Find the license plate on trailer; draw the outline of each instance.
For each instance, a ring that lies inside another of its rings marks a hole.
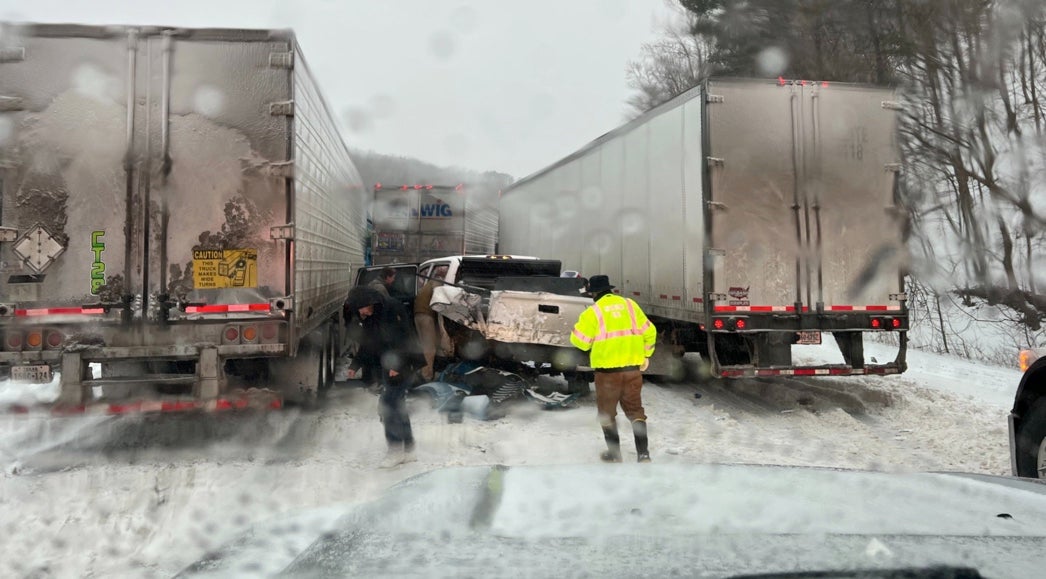
[[[33,383],[38,384],[51,382],[53,377],[52,368],[48,365],[29,365],[13,366],[11,369],[11,376],[14,381]]]
[[[822,342],[821,331],[799,331],[798,334],[797,345],[820,345]]]

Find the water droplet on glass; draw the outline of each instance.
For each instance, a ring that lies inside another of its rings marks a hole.
[[[571,196],[569,191],[562,191],[555,202],[556,210],[556,214],[563,220],[569,222],[572,217],[577,213],[577,200],[572,196]]]
[[[451,18],[452,24],[454,29],[466,33],[475,30],[479,17],[478,11],[470,5],[465,5],[457,7],[452,13]]]
[[[435,31],[429,38],[428,44],[430,52],[434,57],[440,60],[448,60],[454,55],[456,48],[456,42],[453,35],[447,31]]]
[[[601,230],[597,230],[588,236],[588,241],[590,249],[598,254],[602,254],[608,251],[612,241],[612,237],[607,231]]]
[[[392,96],[385,94],[377,94],[371,98],[371,109],[374,117],[379,119],[388,118],[394,115],[397,110],[397,104],[395,100]]]
[[[219,115],[223,112],[225,104],[225,95],[219,88],[208,85],[204,85],[197,88],[193,96],[193,107],[196,112],[207,117],[215,117]]]
[[[641,210],[632,208],[627,208],[621,210],[620,217],[621,226],[623,234],[635,234],[645,230],[646,216]]]
[[[604,195],[603,194],[603,190],[597,186],[588,186],[583,189],[580,196],[583,207],[590,209],[598,209],[602,204]]]
[[[788,65],[788,57],[784,50],[779,47],[768,47],[760,52],[756,57],[757,67],[761,76],[775,77],[783,74]]]
[[[351,131],[357,133],[363,133],[369,131],[373,125],[373,119],[370,113],[363,108],[355,107],[350,107],[345,110],[343,114],[343,120]]]
[[[83,64],[74,73],[73,82],[76,92],[98,100],[106,100],[111,93],[110,89],[115,86],[113,81],[115,80],[98,67],[91,64]]]

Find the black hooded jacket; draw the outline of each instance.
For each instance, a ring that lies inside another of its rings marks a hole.
[[[360,344],[359,358],[369,364],[380,365],[384,371],[394,370],[405,376],[424,365],[424,357],[414,330],[412,318],[410,314],[402,304],[395,300],[384,296],[372,288],[362,286],[351,289],[345,304],[345,318],[349,327],[349,335]],[[368,305],[374,305],[374,313],[365,319],[361,320],[357,310]]]

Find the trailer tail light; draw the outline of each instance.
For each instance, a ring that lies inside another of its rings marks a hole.
[[[261,330],[260,330],[262,341],[268,343],[275,342],[279,332],[279,325],[274,323],[261,324]]]
[[[63,344],[64,340],[64,335],[58,331],[52,330],[47,333],[46,338],[46,343],[48,348],[53,349],[57,349]]]
[[[870,320],[870,328],[877,330],[884,330],[889,331],[902,329],[903,321],[901,318],[891,317],[875,317]]]
[[[23,337],[20,332],[10,331],[5,335],[5,349],[11,351],[21,351],[23,344]]]
[[[224,329],[223,336],[223,343],[238,343],[240,333],[238,327],[234,326],[228,326]]]
[[[242,331],[242,337],[244,342],[252,343],[256,341],[257,337],[257,328],[254,326],[245,326]]]
[[[739,318],[731,317],[729,318],[715,318],[713,321],[713,327],[717,330],[742,331],[747,329],[747,318]]]
[[[27,334],[25,342],[28,347],[33,349],[37,349],[41,347],[43,343],[43,336],[41,331],[37,330],[32,330]]]

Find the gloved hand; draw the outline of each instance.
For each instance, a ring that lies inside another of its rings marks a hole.
[[[644,372],[648,369],[649,365],[649,358],[645,358],[641,365],[640,366],[640,372]]]

